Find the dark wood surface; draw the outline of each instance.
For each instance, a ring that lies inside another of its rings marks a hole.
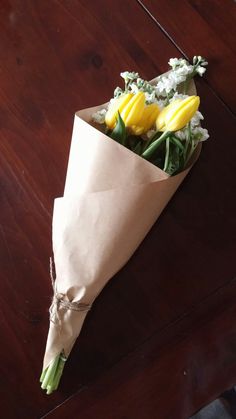
[[[236,16],[236,8],[234,0],[208,0],[205,2],[202,0],[180,0],[177,5],[176,0],[162,0],[158,1],[152,0],[140,0],[140,2],[159,27],[163,29],[171,41],[175,43],[184,55],[191,57],[201,51],[201,55],[206,56],[211,64],[208,70],[206,77],[209,84],[217,93],[220,98],[236,113],[236,102],[235,91],[233,86],[235,82],[236,50],[236,32],[235,28]]]
[[[0,377],[1,411],[6,419],[42,417],[96,419],[184,419],[236,382],[236,314],[235,259],[236,237],[235,164],[236,158],[235,135],[235,84],[233,80],[235,65],[235,3],[229,0],[225,2],[227,14],[220,1],[210,1],[212,14],[204,7],[205,1],[182,1],[177,9],[171,0],[157,2],[146,0],[141,4],[135,0],[112,2],[103,0],[13,1],[1,0],[0,5],[1,40],[0,47],[0,103],[1,241],[1,316]],[[106,101],[119,81],[119,72],[128,69],[137,71],[148,80],[166,70],[169,57],[203,54],[209,61],[208,76],[197,83],[202,109],[211,138],[204,146],[200,159],[129,263],[113,278],[96,301],[70,357],[59,392],[49,397],[41,391],[38,380],[40,374],[48,326],[48,309],[52,292],[48,270],[48,260],[51,253],[51,223],[53,199],[63,193],[74,111]]]
[[[84,419],[105,418],[119,419],[138,418],[188,418],[190,413],[198,409],[200,404],[205,403],[206,395],[210,390],[212,397],[217,397],[223,388],[235,384],[236,365],[235,361],[236,337],[231,323],[236,314],[235,302],[236,290],[236,281],[234,280],[207,298],[188,314],[157,333],[121,360],[98,380],[66,402],[60,407],[59,414],[57,409],[45,417],[49,419],[66,418],[69,411],[71,417],[80,417]],[[227,345],[222,345],[222,340],[227,341]]]

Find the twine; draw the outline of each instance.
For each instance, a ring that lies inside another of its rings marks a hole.
[[[53,260],[51,256],[50,259],[50,275],[52,284],[53,292],[54,292],[51,305],[49,309],[50,317],[50,321],[54,323],[60,323],[59,313],[59,309],[62,308],[65,310],[70,310],[75,311],[86,312],[90,310],[92,305],[78,301],[70,301],[66,299],[66,295],[62,293],[58,293],[56,289],[56,278]]]

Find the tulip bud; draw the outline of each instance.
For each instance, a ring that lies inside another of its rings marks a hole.
[[[171,103],[167,106],[162,109],[157,118],[156,123],[156,127],[158,131],[165,131],[165,127],[166,123],[165,122],[166,115],[171,109],[173,112],[174,108],[177,108],[182,101],[181,99],[177,99]]]
[[[120,113],[123,120],[126,126],[126,127],[130,127],[133,125],[137,125],[142,116],[144,110],[145,104],[145,95],[143,92],[139,92],[134,95]]]
[[[140,135],[147,132],[155,123],[155,121],[159,112],[159,109],[157,105],[153,103],[153,104],[148,105],[144,108],[142,116],[139,121],[137,125],[135,125],[131,126],[131,130],[134,135]]]
[[[109,107],[105,117],[105,122],[107,126],[109,129],[113,129],[116,123],[118,112],[122,113],[121,112],[128,103],[132,98],[134,95],[130,93],[126,94],[124,94],[119,97],[120,98],[114,99],[114,100]]]
[[[148,131],[155,123],[159,110],[157,104],[145,105],[145,93],[140,91],[135,94],[124,94],[113,102],[110,106],[106,114],[105,118],[105,122],[109,129],[114,129],[117,119],[118,111],[125,125],[133,135],[140,135]]]
[[[174,101],[169,105],[161,111],[157,118],[156,122],[156,126],[157,130],[162,131],[169,131],[173,132],[181,129],[187,125],[198,109],[200,102],[199,96],[190,96],[183,100],[178,99]]]

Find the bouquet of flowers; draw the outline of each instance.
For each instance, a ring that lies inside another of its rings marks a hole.
[[[109,280],[126,263],[142,241],[200,154],[201,142],[208,138],[208,132],[199,125],[204,116],[198,111],[200,100],[196,93],[193,77],[197,74],[201,76],[205,73],[207,63],[205,59],[195,55],[191,64],[184,59],[171,58],[169,62],[170,71],[149,82],[144,80],[135,72],[125,72],[120,74],[124,81],[124,88],[117,87],[114,92],[114,97],[107,104],[76,112],[64,193],[63,197],[55,199],[53,215],[53,241],[54,264],[51,259],[51,275],[54,293],[50,310],[50,324],[41,377],[41,387],[49,394],[57,389],[65,363],[80,332],[85,318],[95,299]],[[135,214],[141,214],[138,224]]]

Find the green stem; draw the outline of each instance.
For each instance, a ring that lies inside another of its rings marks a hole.
[[[60,382],[61,377],[63,372],[66,360],[67,359],[61,356],[60,357],[60,358],[56,373],[54,381],[54,390],[57,390],[58,386]]]
[[[165,159],[163,171],[166,171],[168,166],[169,160],[170,144],[170,140],[171,139],[167,138],[166,143],[166,150]]]
[[[187,157],[186,156],[185,165],[186,168],[187,164],[192,156],[194,151],[195,151],[196,147],[196,143],[195,145],[193,138],[191,141],[191,147]]]
[[[173,134],[170,138],[171,142],[177,146],[177,147],[181,149],[182,152],[184,152],[184,147],[180,140],[175,136]]]
[[[47,370],[48,369],[44,369],[41,374],[40,379],[41,384],[44,380]]]
[[[158,137],[157,135],[160,133],[155,133],[152,137],[145,141],[143,149],[143,152],[141,153],[145,153],[144,152],[150,145],[152,143],[157,139],[155,138],[159,138]]]
[[[47,395],[49,390],[50,392],[52,385],[53,381],[59,361],[60,355],[59,353],[56,357],[42,373],[40,380],[42,384],[41,387],[43,390],[47,390]],[[42,381],[41,379],[42,377]]]
[[[191,128],[190,121],[187,126],[187,136],[185,144],[185,147],[183,155],[184,155],[184,160],[186,160],[187,155],[189,146],[191,139]]]
[[[163,133],[158,139],[151,143],[151,145],[143,152],[141,156],[146,159],[148,160],[156,150],[161,144],[170,134],[170,132],[168,131],[164,132]]]
[[[66,359],[63,353],[60,353],[54,358],[46,369],[44,369],[41,375],[40,380],[41,384],[41,388],[46,391],[47,394],[50,394],[57,389],[58,386],[62,375]]]

